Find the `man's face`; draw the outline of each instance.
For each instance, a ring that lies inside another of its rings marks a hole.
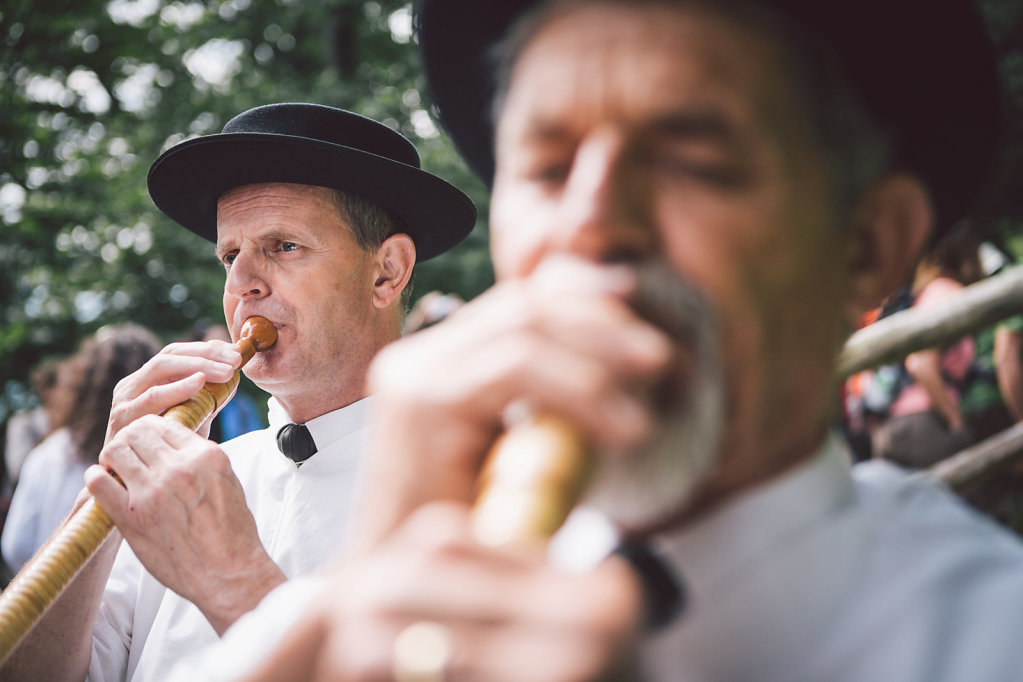
[[[521,51],[498,123],[496,143],[497,165],[491,215],[493,256],[498,279],[527,277],[546,257],[563,252],[599,262],[623,257],[660,260],[702,292],[717,311],[727,395],[727,430],[718,474],[722,488],[763,477],[802,456],[821,439],[826,418],[833,357],[843,334],[841,303],[845,290],[849,248],[833,213],[829,172],[781,59],[771,40],[727,18],[698,7],[632,7],[592,5],[565,10],[546,21]]]
[[[327,189],[303,185],[279,183],[243,186],[226,192],[219,200],[217,253],[225,268],[224,311],[232,336],[236,338],[244,320],[255,313],[266,317],[278,328],[278,341],[272,349],[256,355],[244,371],[257,384],[286,403],[288,396],[299,394],[341,396],[353,391],[362,395],[365,368],[373,353],[382,343],[372,303],[374,255],[359,248],[348,226],[342,221]]]

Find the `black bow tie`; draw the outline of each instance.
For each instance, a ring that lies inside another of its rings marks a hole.
[[[301,464],[316,452],[316,445],[306,425],[288,424],[280,429],[276,438],[279,449],[283,454],[297,463]]]

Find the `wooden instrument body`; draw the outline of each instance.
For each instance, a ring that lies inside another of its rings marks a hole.
[[[509,429],[493,446],[478,482],[478,492],[472,515],[473,533],[480,542],[493,546],[516,546],[543,545],[559,529],[581,496],[592,468],[592,451],[573,428],[561,419],[551,415],[540,415],[530,417]]]

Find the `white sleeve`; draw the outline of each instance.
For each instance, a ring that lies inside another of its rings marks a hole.
[[[122,681],[126,679],[129,654],[132,638],[134,617],[141,574],[144,569],[126,542],[122,542],[108,580],[93,628],[92,651],[88,682]]]
[[[326,588],[327,582],[324,577],[316,575],[291,579],[270,592],[257,607],[237,620],[224,634],[220,640],[194,655],[185,658],[173,668],[167,682],[227,682],[247,676],[273,653],[290,630],[308,610],[314,599]]]

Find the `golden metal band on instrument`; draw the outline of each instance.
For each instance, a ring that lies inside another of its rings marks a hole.
[[[114,527],[110,517],[90,498],[84,505],[59,527],[30,561],[25,565],[0,596],[0,664],[4,661],[70,583],[74,577],[99,548]],[[194,431],[212,414],[231,397],[240,380],[240,367],[230,380],[220,384],[208,383],[192,398],[166,411],[163,416],[175,420]],[[276,329],[267,319],[258,316],[248,318],[242,326],[237,346],[242,353],[242,367],[259,351],[266,350],[276,342]]]

